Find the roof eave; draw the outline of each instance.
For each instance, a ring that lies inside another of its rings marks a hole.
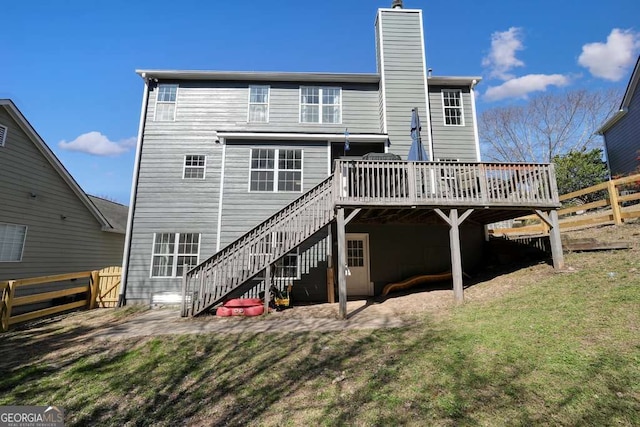
[[[217,71],[195,70],[156,70],[140,69],[135,72],[143,78],[151,79],[155,78],[165,80],[215,80],[238,81],[278,81],[287,82],[291,81],[300,82],[355,83],[379,83],[380,79],[380,75],[376,73],[317,73],[295,72],[266,72],[244,71]]]
[[[623,108],[615,113],[612,117],[607,120],[595,133],[599,135],[602,135],[617,123],[627,112],[627,108]]]
[[[464,86],[468,86],[472,87],[479,83],[483,78],[479,76],[431,76],[427,79],[429,84],[438,85],[449,85]]]
[[[633,71],[624,95],[620,108],[622,110],[628,108],[631,102],[631,100],[638,86],[640,79],[640,56],[639,56]]]
[[[4,107],[27,135],[35,144],[38,149],[45,157],[76,195],[99,222],[102,228],[113,228],[109,222],[91,201],[86,194],[35,130],[13,102],[9,99],[0,99],[0,106]]]

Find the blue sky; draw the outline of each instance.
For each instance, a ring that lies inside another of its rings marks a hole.
[[[377,7],[389,7],[392,0],[252,1],[151,1],[23,0],[3,4],[0,43],[4,57],[0,72],[0,98],[11,98],[86,192],[128,204],[143,84],[133,70],[142,68],[275,71],[375,72],[374,20]],[[499,0],[480,1],[404,0],[405,8],[423,8],[427,60],[435,75],[476,75],[484,77],[479,87],[478,111],[507,103],[517,103],[538,92],[585,87],[600,88],[625,87],[640,49],[640,0],[539,0],[533,1]]]

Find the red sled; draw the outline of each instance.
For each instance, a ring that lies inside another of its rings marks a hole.
[[[249,316],[247,317],[263,315],[264,311],[264,308],[261,304],[260,306],[254,305],[255,306],[241,307],[227,307],[223,306],[216,309],[216,316],[222,317],[239,316]]]

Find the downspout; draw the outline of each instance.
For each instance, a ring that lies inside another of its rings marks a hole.
[[[128,275],[129,259],[131,247],[133,218],[134,216],[140,165],[143,137],[146,119],[146,113],[148,104],[149,86],[149,81],[145,72],[141,76],[144,80],[144,88],[138,133],[135,159],[132,182],[125,240],[125,244],[123,256],[120,292],[118,302],[119,307],[126,305],[126,290]]]

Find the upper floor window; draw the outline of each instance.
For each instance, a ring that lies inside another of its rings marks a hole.
[[[463,113],[462,96],[461,90],[442,90],[442,95],[444,115],[445,125],[451,125],[460,126],[464,125]]]
[[[267,123],[269,119],[269,98],[270,86],[249,86],[249,101],[248,122],[263,123]]]
[[[186,155],[184,162],[183,179],[205,179],[206,160],[206,156],[202,155]]]
[[[157,95],[155,111],[155,121],[174,121],[175,119],[178,84],[159,84],[157,90]]]
[[[0,262],[18,262],[22,260],[23,251],[26,238],[27,227],[23,225],[10,224],[6,223],[0,223]]]
[[[6,126],[2,125],[0,125],[0,147],[4,146],[8,129]]]
[[[300,123],[333,123],[337,124],[341,123],[341,88],[333,87],[314,87],[302,86],[300,89]]]
[[[285,149],[255,148],[251,150],[250,173],[250,180],[249,191],[293,192],[302,192],[302,150],[296,149]]]
[[[182,277],[185,269],[190,269],[198,264],[200,234],[196,233],[155,233],[153,247],[151,271],[151,277]]]

